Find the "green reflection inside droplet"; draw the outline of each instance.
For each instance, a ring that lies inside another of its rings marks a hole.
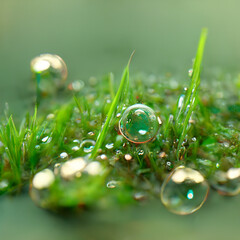
[[[159,123],[157,117],[155,113],[152,109],[145,105],[141,104],[135,104],[126,109],[120,121],[120,130],[123,136],[129,140],[130,141],[138,143],[141,143],[149,141],[156,135],[159,127]]]

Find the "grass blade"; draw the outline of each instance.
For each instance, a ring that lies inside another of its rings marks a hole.
[[[189,120],[196,106],[197,101],[196,100],[198,89],[198,87],[200,83],[200,72],[204,49],[207,36],[207,29],[204,28],[201,33],[197,52],[193,67],[193,72],[191,80],[191,83],[185,98],[184,104],[182,110],[185,116],[183,118],[178,119],[178,123],[182,122],[184,124],[180,125],[179,123],[180,129],[180,136],[178,145],[177,150],[177,156],[179,160],[179,157],[180,149],[184,140],[186,136],[189,123]]]
[[[127,89],[129,84],[129,66],[134,52],[133,52],[130,57],[129,61],[123,72],[123,73],[119,88],[114,98],[108,113],[107,116],[107,118],[104,124],[102,129],[99,134],[97,138],[96,144],[91,155],[91,158],[94,158],[96,155],[98,150],[101,146],[104,140],[107,133],[108,128],[110,124],[113,114],[117,108],[120,98],[124,93]]]

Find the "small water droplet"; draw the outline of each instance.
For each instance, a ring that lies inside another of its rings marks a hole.
[[[108,159],[107,156],[108,155],[102,154],[100,156],[101,161],[102,160],[107,160]]]
[[[54,166],[54,174],[57,175],[60,173],[61,163],[56,163]]]
[[[149,141],[156,136],[157,132],[158,132],[159,126],[158,118],[153,110],[149,107],[145,105],[141,104],[136,104],[127,108],[124,112],[119,122],[119,128],[122,135],[128,140],[132,142],[139,143],[144,143]]]
[[[66,152],[63,152],[60,154],[60,158],[64,159],[68,157],[68,154]]]
[[[72,149],[74,151],[78,151],[80,149],[79,146],[73,146]]]
[[[142,201],[146,199],[146,195],[144,193],[140,192],[136,193],[135,192],[134,196],[133,196],[136,201]]]
[[[1,180],[0,183],[0,191],[5,189],[9,186],[9,182],[8,181],[4,179],[5,180]]]
[[[35,149],[39,150],[40,149],[40,145],[36,145],[35,148]]]
[[[126,161],[128,161],[132,160],[132,156],[129,154],[125,154],[125,156],[124,156]]]
[[[45,136],[47,137],[42,138],[42,142],[45,143],[48,141],[49,137],[50,136]]]
[[[178,102],[178,108],[181,109],[183,107],[185,95],[183,94],[181,95],[180,96]]]
[[[108,182],[106,186],[108,186],[106,187],[112,189],[117,187],[119,185],[119,181],[112,180]]]
[[[188,72],[188,76],[191,77],[192,77],[193,71],[193,69],[189,69]]]
[[[108,149],[112,149],[114,147],[114,143],[108,143],[110,144],[106,144],[105,147]]]
[[[144,156],[144,149],[143,151],[142,149],[138,151],[138,155],[142,156],[143,154]]]
[[[80,148],[82,148],[85,153],[89,153],[92,152],[92,151],[94,147],[96,142],[93,140],[85,140],[81,143]]]
[[[50,120],[55,118],[55,115],[53,113],[49,113],[51,114],[48,114],[46,118],[48,119],[46,120]]]
[[[161,190],[161,199],[164,206],[170,211],[177,214],[183,215],[190,214],[198,210],[202,206],[205,201],[208,194],[209,188],[208,184],[201,173],[195,170],[185,167],[181,166],[173,170],[167,177],[164,181]]]
[[[85,84],[82,80],[76,80],[74,81],[70,84],[68,88],[71,90],[72,90],[76,92],[79,92],[82,88],[83,90],[83,88]]]

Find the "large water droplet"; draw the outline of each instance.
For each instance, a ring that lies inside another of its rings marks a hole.
[[[49,191],[50,186],[54,183],[55,179],[54,173],[49,169],[44,169],[35,175],[32,181],[32,183],[30,187],[30,192],[29,192],[32,199],[35,203],[35,204],[44,208],[46,208],[48,207],[48,203]]]
[[[202,206],[206,199],[209,190],[209,186],[201,173],[195,170],[186,167],[180,166],[167,176],[163,183],[161,191],[161,200],[165,207],[170,211],[176,214],[183,215],[190,214],[198,210]]]
[[[36,74],[36,77],[40,91],[41,91],[46,94],[52,93],[56,91],[56,89],[58,89],[63,86],[67,78],[67,73],[68,73],[66,64],[65,63],[62,58],[57,55],[51,54],[41,54],[33,59],[31,62],[31,69],[34,74]]]
[[[213,188],[217,190],[219,194],[229,196],[234,196],[239,194],[240,192],[240,168],[230,168],[227,172],[221,171],[216,171],[212,178],[210,179],[210,183]]]
[[[120,118],[119,127],[120,131],[123,136],[128,140],[132,142],[139,143],[144,143],[149,141],[153,138],[154,138],[158,131],[159,127],[159,123],[158,118],[153,110],[149,107],[145,105],[141,104],[136,104],[127,108],[123,114],[121,120]]]

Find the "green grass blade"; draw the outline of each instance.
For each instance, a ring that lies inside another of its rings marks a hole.
[[[104,140],[108,130],[113,114],[117,108],[119,101],[121,97],[127,89],[129,84],[129,66],[134,52],[133,52],[125,69],[124,69],[122,77],[119,88],[114,98],[108,113],[107,116],[107,118],[104,124],[102,129],[98,135],[97,139],[96,144],[91,155],[91,158],[93,158],[96,156],[97,152],[101,146]]]
[[[189,121],[190,118],[196,106],[197,101],[196,101],[198,89],[198,87],[200,83],[200,72],[204,49],[207,36],[207,29],[204,28],[201,33],[197,52],[193,67],[193,72],[191,80],[191,83],[184,101],[183,111],[185,114],[185,118],[179,120],[184,123],[180,129],[180,136],[178,145],[177,150],[177,156],[179,159],[179,152],[185,137],[186,137]]]

